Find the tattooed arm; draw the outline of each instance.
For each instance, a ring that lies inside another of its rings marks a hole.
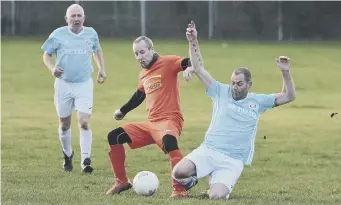
[[[202,58],[197,38],[197,33],[194,22],[192,21],[188,26],[186,34],[187,38],[189,42],[189,48],[190,52],[189,52],[192,65],[193,68],[199,80],[204,84],[206,89],[211,85],[211,83],[215,82],[215,79],[206,71],[204,67]]]

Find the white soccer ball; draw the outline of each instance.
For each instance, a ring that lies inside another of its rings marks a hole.
[[[157,176],[153,172],[147,171],[141,171],[134,177],[133,182],[133,188],[135,192],[139,195],[146,196],[151,196],[155,194],[156,193],[159,186],[159,181]]]

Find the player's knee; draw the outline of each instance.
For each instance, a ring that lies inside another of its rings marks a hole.
[[[71,116],[67,116],[69,117],[65,117],[58,119],[60,120],[59,122],[59,126],[61,131],[64,132],[70,129],[71,123]]]
[[[90,129],[89,120],[91,115],[89,114],[84,113],[80,112],[79,111],[78,116],[79,120],[78,121],[79,127],[84,130],[86,130]]]
[[[173,177],[176,179],[182,179],[197,175],[196,174],[196,169],[194,164],[189,160],[185,158],[184,158],[175,166],[172,172]]]
[[[131,143],[131,139],[128,135],[123,128],[119,127],[120,128],[117,128],[108,133],[107,139],[108,137],[108,143],[111,145],[122,144],[127,143]]]
[[[70,123],[60,123],[60,128],[62,132],[65,132],[70,129]]]
[[[209,193],[210,199],[214,200],[219,199],[227,199],[227,195],[229,194],[229,190],[225,185],[221,184],[213,184],[212,186],[211,184],[210,191],[210,195]]]
[[[81,129],[86,130],[90,129],[89,128],[89,126],[88,122],[81,122],[80,125]]]
[[[62,132],[66,132],[70,127],[71,126],[61,126],[61,130]]]
[[[178,147],[178,143],[176,137],[175,137],[171,135],[167,135],[163,136],[162,140],[164,151],[168,153],[175,150],[179,149]]]
[[[228,194],[229,193],[225,193],[221,191],[211,191],[210,189],[209,197],[211,200],[226,199],[226,197]]]
[[[188,173],[185,168],[180,166],[176,166],[176,168],[175,166],[172,172],[173,177],[176,179],[181,179],[190,177],[188,175]]]

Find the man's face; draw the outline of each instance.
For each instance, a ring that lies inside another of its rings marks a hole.
[[[66,18],[66,22],[67,22],[69,27],[74,28],[79,28],[83,26],[85,18],[84,12],[82,8],[80,7],[73,7],[75,8],[71,8],[67,13]]]
[[[148,48],[148,45],[143,40],[141,41],[133,44],[133,49],[135,56],[135,57],[139,63],[140,63],[142,67],[147,67],[152,60],[153,59],[154,51],[152,48]]]
[[[247,96],[248,92],[251,87],[252,83],[250,82],[246,82],[245,79],[244,74],[241,73],[236,75],[234,72],[231,77],[231,78],[232,96],[234,100],[238,100],[243,99]]]

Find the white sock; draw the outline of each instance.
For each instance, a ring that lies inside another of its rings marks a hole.
[[[80,139],[81,157],[81,165],[83,165],[83,162],[86,158],[90,158],[91,154],[92,137],[92,133],[91,129],[86,130],[82,129],[80,129]]]
[[[71,129],[68,129],[68,130],[64,132],[63,132],[60,127],[58,131],[59,133],[59,137],[63,150],[63,151],[69,158],[72,154],[71,137]]]
[[[230,196],[230,195],[229,193],[226,197],[226,200],[228,200]]]

